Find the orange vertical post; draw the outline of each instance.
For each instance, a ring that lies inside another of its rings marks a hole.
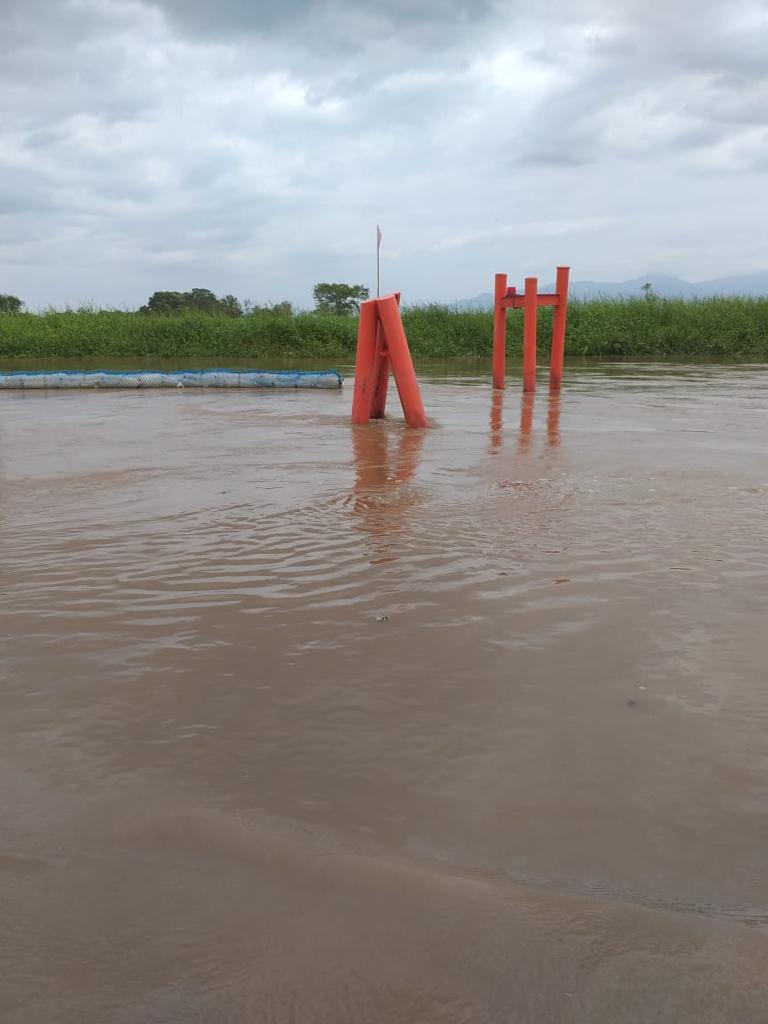
[[[557,296],[557,303],[554,308],[553,315],[551,351],[550,380],[550,390],[556,392],[560,390],[562,383],[564,359],[565,337],[568,296],[569,267],[557,267],[555,289]]]
[[[361,303],[358,330],[358,338],[355,371],[355,381],[352,408],[352,424],[366,424],[370,419],[377,381],[376,374],[376,360],[377,338],[379,331],[379,318],[377,300],[368,300]]]
[[[428,425],[410,352],[400,315],[397,296],[389,295],[378,300],[378,310],[397,388],[407,425],[411,427],[423,428]]]
[[[503,302],[507,292],[507,275],[499,273],[495,275],[493,338],[492,372],[493,378],[493,389],[504,389],[505,385],[506,324],[507,312]]]
[[[536,386],[536,358],[537,336],[537,314],[538,310],[537,291],[537,277],[527,277],[525,281],[524,303],[523,307],[524,319],[523,364],[523,390],[527,393],[534,393]]]
[[[376,419],[384,417],[385,413],[390,365],[389,355],[380,321],[379,320],[376,332],[375,353],[373,371],[373,391],[370,416]]]

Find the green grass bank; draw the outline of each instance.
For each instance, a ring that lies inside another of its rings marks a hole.
[[[238,318],[198,313],[166,315],[108,311],[79,310],[0,315],[0,358],[154,357],[249,358],[257,362],[279,357],[338,358],[350,361],[355,352],[356,320],[310,313],[287,316],[263,311]],[[566,355],[591,358],[748,359],[768,360],[768,298],[719,298],[691,301],[650,298],[572,302],[569,306]],[[492,313],[464,312],[440,305],[406,308],[402,316],[415,358],[488,357],[492,347]],[[522,313],[509,311],[508,318],[508,349],[513,356],[522,346]],[[550,309],[540,311],[539,346],[544,358],[549,346]]]

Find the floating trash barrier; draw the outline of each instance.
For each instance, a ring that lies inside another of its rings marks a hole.
[[[252,388],[275,389],[310,389],[314,388],[339,389],[344,378],[336,371],[279,371],[211,369],[198,371],[155,371],[151,370],[133,371],[26,371],[0,372],[0,389],[41,389],[68,388],[72,389],[163,388]]]

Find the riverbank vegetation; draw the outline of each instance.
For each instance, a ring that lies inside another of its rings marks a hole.
[[[317,312],[294,313],[287,302],[273,307],[248,307],[238,315],[200,309],[178,309],[157,313],[86,309],[41,312],[0,312],[0,357],[46,359],[88,357],[183,357],[213,359],[330,358],[351,361],[355,353],[356,317]],[[566,351],[569,356],[615,359],[768,359],[768,298],[714,298],[690,301],[652,297],[572,302],[569,306]],[[431,305],[404,308],[403,319],[414,358],[488,357],[492,347],[492,313],[484,311],[464,311],[445,306]],[[508,318],[508,347],[512,357],[522,349],[522,314],[510,311]],[[540,310],[540,350],[543,358],[547,355],[551,310]]]

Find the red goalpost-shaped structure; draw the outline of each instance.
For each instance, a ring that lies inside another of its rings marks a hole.
[[[535,392],[536,381],[537,315],[539,306],[554,306],[552,330],[550,384],[550,391],[559,391],[562,383],[568,291],[569,267],[557,267],[555,293],[538,293],[538,282],[536,277],[525,278],[524,294],[519,295],[515,287],[507,288],[507,274],[495,274],[495,285],[493,341],[493,388],[502,390],[505,386],[506,330],[506,314],[508,308],[522,308],[524,320],[523,359],[523,391]]]
[[[362,302],[360,308],[352,414],[352,424],[366,424],[373,418],[382,418],[385,412],[390,366],[394,377],[407,425],[411,427],[422,428],[428,425],[399,309],[400,293],[394,293],[383,297]]]

